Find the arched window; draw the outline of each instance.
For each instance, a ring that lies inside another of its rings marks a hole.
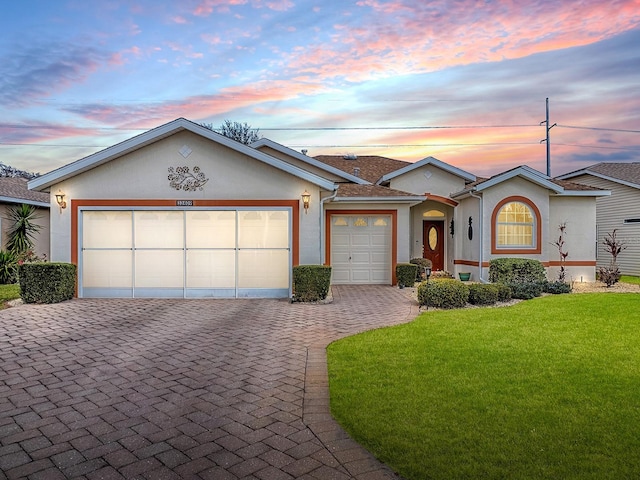
[[[492,253],[540,253],[541,249],[540,243],[541,231],[539,223],[539,211],[529,200],[522,197],[511,197],[504,200],[497,205],[493,213],[492,238]]]

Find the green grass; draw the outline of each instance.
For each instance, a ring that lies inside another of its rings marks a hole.
[[[640,298],[638,294],[585,294],[541,297],[509,307],[427,312],[410,324],[368,332],[333,343],[328,350],[332,413],[352,436],[407,479],[605,479],[640,478]]]
[[[0,306],[4,304],[5,302],[19,298],[20,298],[20,289],[19,284],[10,284],[8,285],[0,285]]]
[[[620,281],[620,282],[638,285],[640,285],[640,277],[636,276],[634,276],[622,275]]]

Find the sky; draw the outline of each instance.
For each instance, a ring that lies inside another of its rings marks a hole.
[[[523,164],[546,173],[546,101],[548,97],[551,175],[555,176],[600,162],[640,162],[640,0],[529,1],[507,0],[361,0],[357,1],[299,0],[100,0],[0,0],[0,163],[33,172],[47,172],[180,117],[218,127],[226,118],[259,128],[259,135],[311,155],[379,155],[413,162],[430,156],[480,176],[489,176]]]

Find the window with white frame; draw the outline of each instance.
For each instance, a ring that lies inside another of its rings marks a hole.
[[[502,206],[497,216],[496,223],[496,246],[498,249],[503,248],[535,248],[536,216],[530,207],[524,203],[516,201],[512,201]]]

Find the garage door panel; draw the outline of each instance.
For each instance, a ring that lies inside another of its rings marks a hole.
[[[235,250],[189,250],[187,253],[187,269],[186,284],[187,288],[204,288],[211,289],[224,288],[231,289],[235,288],[236,278],[236,265]]]
[[[365,284],[370,283],[387,284],[391,283],[391,216],[344,215],[331,215],[331,248],[332,282],[336,284],[360,283]]]
[[[133,271],[132,250],[92,250],[85,252],[83,268],[83,286],[90,288],[132,288],[133,284]]]
[[[80,258],[80,295],[98,297],[240,297],[289,297],[291,280],[291,209],[257,210],[234,208],[222,210],[140,210],[106,211],[88,209],[82,211],[79,234]]]
[[[134,255],[135,261],[135,288],[183,288],[184,280],[184,256],[182,250],[173,251],[163,250],[137,250]]]

